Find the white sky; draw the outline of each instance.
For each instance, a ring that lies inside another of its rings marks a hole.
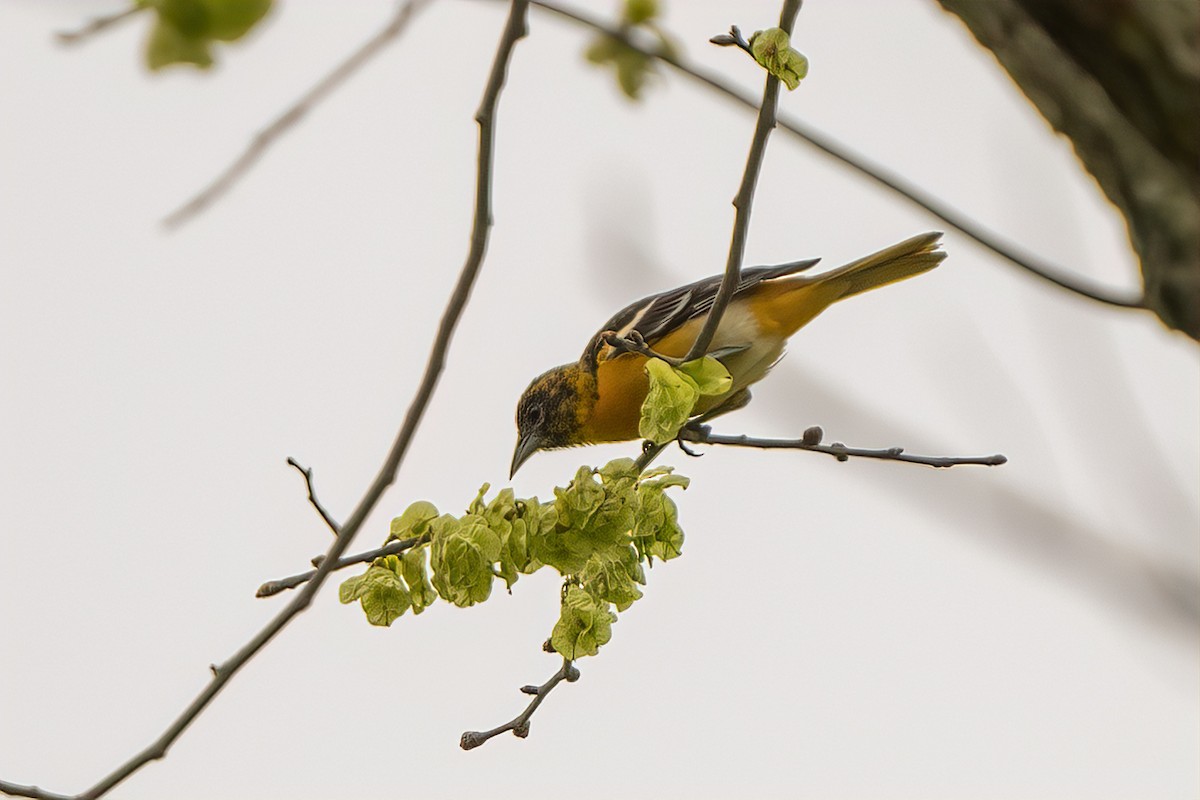
[[[953,798],[1194,798],[1200,791],[1200,662],[1195,621],[1164,602],[1138,565],[1197,573],[1200,508],[1200,364],[1195,344],[1144,315],[1110,310],[1047,288],[950,232],[947,263],[935,273],[837,306],[801,333],[750,409],[721,422],[721,430],[790,437],[819,422],[830,439],[937,454],[1008,454],[1006,467],[946,470],[730,450],[667,458],[694,481],[680,501],[686,555],[652,571],[646,598],[621,617],[611,643],[537,711],[528,741],[505,736],[464,754],[458,734],[503,723],[525,706],[517,687],[549,677],[557,660],[538,651],[556,615],[557,582],[543,574],[469,612],[442,606],[379,631],[336,601],[334,586],[243,672],[170,752],[112,794],[121,798],[459,796]],[[467,248],[475,152],[474,112],[503,18],[503,4],[446,0],[277,147],[229,198],[177,234],[164,235],[155,222],[225,165],[260,127],[391,15],[391,2],[284,2],[250,45],[224,50],[214,73],[146,75],[138,58],[146,21],[138,19],[76,50],[57,48],[49,36],[115,4],[8,0],[0,5],[0,502],[0,779],[78,792],[153,739],[283,600],[252,597],[261,581],[299,571],[329,540],[286,456],[314,467],[320,499],[343,518],[378,468],[415,387],[442,306]],[[516,398],[532,375],[574,357],[616,306],[722,268],[753,115],[671,76],[633,106],[579,56],[589,36],[535,13],[501,101],[493,244],[433,405],[394,486],[353,549],[378,545],[390,519],[415,498],[461,509],[483,481],[505,486]],[[813,69],[783,105],[1037,252],[1115,287],[1138,285],[1120,220],[993,61],[929,0],[807,2],[795,38]],[[759,191],[747,259],[763,264],[820,255],[830,267],[939,224],[777,133]],[[667,18],[690,56],[757,91],[761,74],[743,55],[704,43],[734,22],[749,30],[774,24],[777,2],[674,2]],[[517,493],[547,495],[579,466],[634,452],[629,445],[537,455],[515,480]]]

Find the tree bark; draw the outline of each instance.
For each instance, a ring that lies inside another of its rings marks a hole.
[[[1128,235],[1141,264],[1146,305],[1167,325],[1200,341],[1200,4],[1193,0],[938,0],[945,9],[958,16],[982,45],[988,48],[1051,125],[1070,139],[1077,155],[1127,221]]]

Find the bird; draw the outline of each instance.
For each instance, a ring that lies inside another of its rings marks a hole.
[[[723,276],[718,275],[641,299],[620,310],[590,339],[579,360],[555,367],[535,378],[519,399],[516,414],[518,438],[511,465],[510,479],[536,451],[638,439],[641,407],[650,387],[645,367],[649,355],[612,344],[614,338],[642,340],[651,352],[682,359],[690,349],[712,309]],[[820,259],[810,259],[742,270],[736,287],[707,351],[729,371],[733,383],[725,394],[702,397],[692,412],[692,421],[705,419],[743,407],[751,399],[748,387],[762,379],[783,355],[788,338],[836,301],[929,271],[943,261],[947,253],[939,248],[942,233],[929,231],[829,271],[813,275],[806,274]]]

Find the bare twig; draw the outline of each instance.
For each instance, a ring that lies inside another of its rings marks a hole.
[[[109,15],[93,18],[76,30],[56,32],[55,36],[60,43],[69,45],[78,44],[145,9],[150,6],[132,5],[127,8]]]
[[[953,229],[1018,267],[1065,290],[1100,303],[1122,308],[1145,309],[1142,296],[1133,297],[1092,284],[1070,271],[1022,250],[989,229],[890,170],[838,142],[832,137],[797,119],[780,114],[776,120],[779,128],[909,201]],[[530,0],[531,5],[604,34],[639,52],[659,60],[686,76],[707,86],[749,108],[759,108],[759,103],[753,96],[725,80],[722,76],[686,62],[660,47],[649,47],[640,43],[629,32],[590,16],[559,5],[551,0]]]
[[[728,34],[722,34],[711,37],[709,41],[713,44],[720,46],[736,46],[753,57],[753,53],[749,43],[744,37],[738,25],[732,25]]]
[[[339,526],[329,513],[325,510],[316,497],[314,488],[311,468],[305,468],[294,459],[289,457],[286,462],[301,473],[305,480],[309,502],[328,526],[335,537],[339,534]]]
[[[820,444],[823,434],[820,428],[815,426],[807,429],[801,439],[761,439],[744,435],[734,436],[715,434],[706,426],[684,427],[680,434],[679,440],[703,444],[749,447],[764,449],[795,449],[827,454],[843,462],[855,457],[907,462],[939,468],[946,468],[962,465],[974,465],[997,466],[1007,462],[1007,458],[1000,454],[978,457],[947,457],[914,455],[906,453],[903,448],[867,449],[851,447],[839,442]]]
[[[6,795],[33,798],[37,800],[76,800],[75,796],[69,796],[47,791],[35,786],[22,785],[0,780],[0,791]]]
[[[361,526],[384,492],[394,481],[399,467],[437,384],[451,339],[483,260],[491,226],[491,190],[495,111],[515,43],[525,35],[528,0],[513,0],[476,119],[479,126],[479,147],[474,218],[470,248],[457,283],[444,311],[422,380],[411,403],[403,424],[378,474],[340,530],[326,557],[299,594],[256,635],[224,663],[212,665],[212,680],[168,728],[151,744],[73,800],[97,800],[149,762],[163,758],[172,744],[219,693],[230,679],[295,617],[307,608],[326,577],[336,566]],[[0,786],[6,793],[29,797],[60,797],[45,793],[31,794],[34,788],[5,783]]]
[[[768,72],[754,133],[741,183],[733,201],[735,209],[735,222],[725,272],[720,286],[704,324],[683,360],[687,361],[698,358],[706,354],[725,311],[739,283],[754,196],[770,133],[775,128],[780,80]],[[778,26],[790,36],[803,0],[784,0]]]
[[[552,677],[540,686],[527,685],[521,688],[522,693],[533,695],[533,699],[522,713],[510,721],[488,731],[483,732],[469,731],[463,733],[460,742],[461,749],[468,750],[480,746],[495,736],[510,731],[520,739],[528,736],[530,718],[548,694],[562,681],[575,682],[581,675],[571,660],[564,658],[562,666]]]
[[[358,564],[372,562],[377,558],[401,553],[427,541],[426,537],[414,537],[406,539],[392,541],[376,549],[340,558],[329,571],[334,571]],[[256,592],[256,597],[261,598],[269,597],[287,590],[293,589],[313,579],[317,573],[317,568],[306,572],[263,583]],[[325,561],[327,556],[318,560],[318,566]]]
[[[432,0],[407,0],[398,9],[390,22],[351,54],[278,117],[255,135],[245,150],[205,188],[161,221],[166,228],[177,228],[203,211],[227,192],[241,179],[275,141],[294,126],[311,110],[401,35],[415,14],[429,4]]]

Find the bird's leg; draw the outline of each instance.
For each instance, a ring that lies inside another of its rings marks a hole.
[[[751,394],[748,388],[744,388],[728,396],[721,404],[698,416],[688,421],[680,431],[676,439],[677,443],[684,452],[692,457],[702,455],[685,446],[684,441],[701,442],[705,441],[710,430],[710,425],[704,424],[716,417],[741,409],[751,401]]]

